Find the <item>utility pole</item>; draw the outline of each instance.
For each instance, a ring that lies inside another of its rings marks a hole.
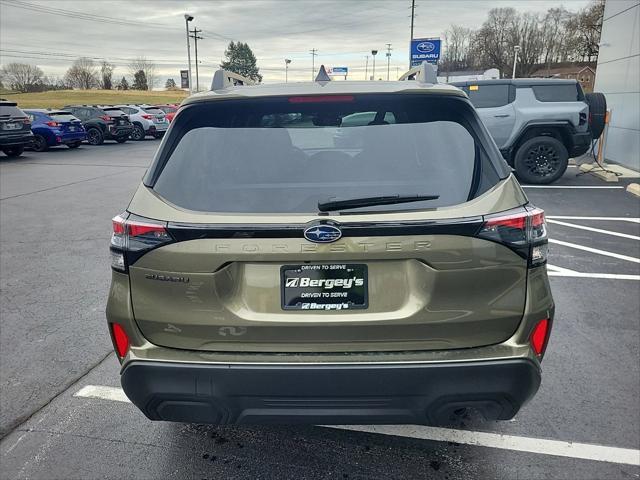
[[[315,58],[318,54],[317,53],[318,50],[314,48],[310,50],[310,54],[312,55],[312,81],[314,81],[315,77]]]
[[[366,55],[365,58],[366,58],[365,73],[365,80],[368,80],[368,61],[369,55]]]
[[[414,27],[415,7],[415,0],[412,0],[411,11],[411,18],[410,39],[410,45],[413,40],[414,38]],[[410,54],[409,63],[409,68],[411,68],[411,49],[410,47],[410,51],[409,56]]]
[[[386,54],[387,60],[387,81],[391,80],[390,79],[390,68],[391,48],[391,44],[389,43],[387,43],[387,50]]]
[[[186,29],[187,48],[188,54],[188,72],[189,94],[193,93],[192,92],[191,66],[190,48],[189,22],[195,18],[189,14],[184,14]]]
[[[196,92],[200,91],[199,90],[199,79],[198,58],[198,40],[205,39],[197,34],[202,33],[202,30],[198,30],[195,26],[194,29],[190,32],[194,34],[189,37],[194,39],[195,60],[196,82]]]

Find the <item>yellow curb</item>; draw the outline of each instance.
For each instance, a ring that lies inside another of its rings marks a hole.
[[[626,191],[636,196],[639,196],[640,198],[640,184],[636,183],[632,183],[627,186]]]

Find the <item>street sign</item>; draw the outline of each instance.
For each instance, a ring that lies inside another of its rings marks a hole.
[[[347,76],[348,74],[348,67],[330,67],[326,69],[328,75],[341,76]]]
[[[189,81],[188,70],[180,70],[181,86],[181,88],[186,89],[190,88],[189,87]]]
[[[420,65],[424,61],[433,64],[437,64],[439,57],[440,59],[441,43],[440,38],[424,38],[420,39],[413,39],[410,46],[411,58],[411,65],[412,67]]]

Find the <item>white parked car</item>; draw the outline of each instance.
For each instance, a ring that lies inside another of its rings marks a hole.
[[[164,112],[159,109],[144,105],[118,105],[117,107],[124,111],[129,117],[134,128],[130,139],[138,141],[142,140],[147,136],[152,136],[156,138],[161,138],[167,130],[169,123]]]

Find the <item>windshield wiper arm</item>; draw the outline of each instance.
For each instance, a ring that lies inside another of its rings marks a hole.
[[[351,209],[372,206],[396,204],[434,200],[439,198],[439,195],[398,195],[378,196],[367,197],[339,200],[329,200],[325,202],[318,202],[318,210],[322,212],[326,212],[347,209]]]

